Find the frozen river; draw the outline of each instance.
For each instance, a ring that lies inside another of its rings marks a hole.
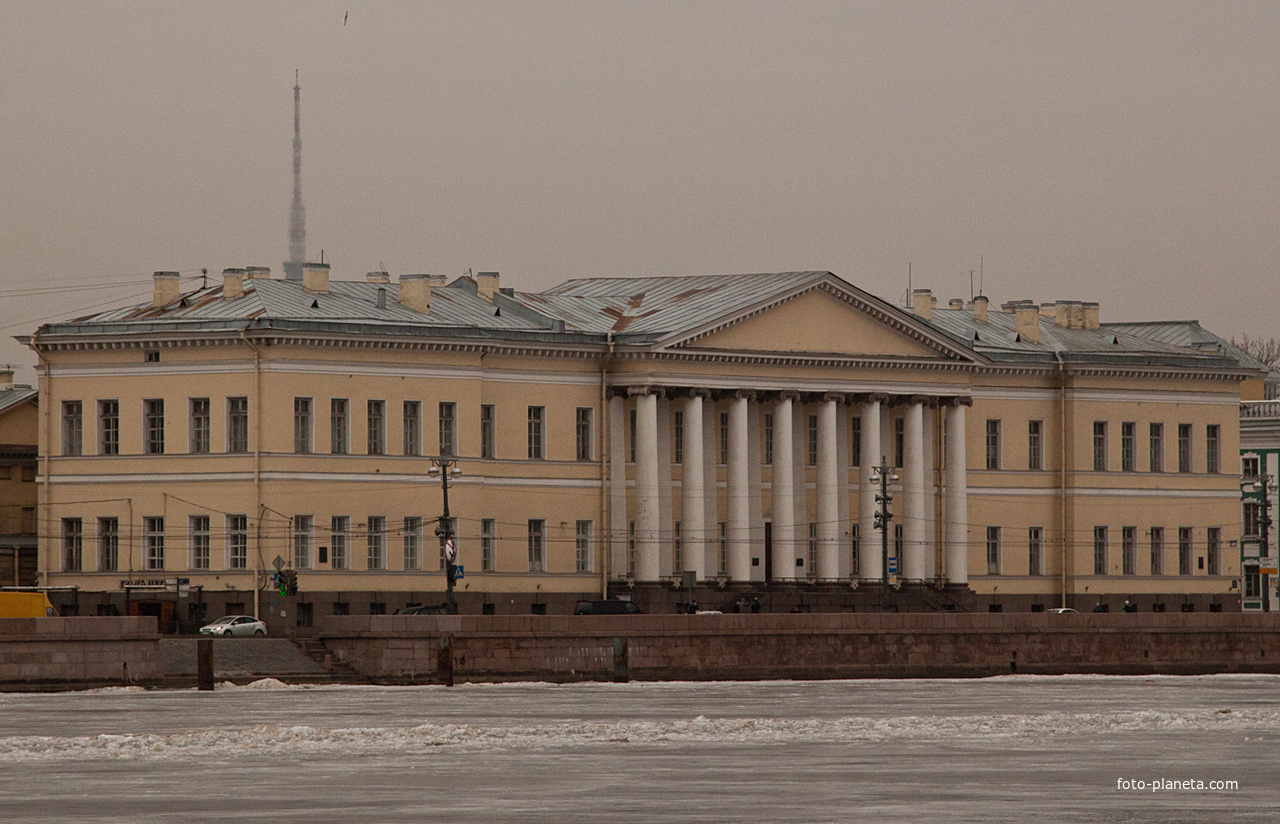
[[[79,693],[0,696],[0,820],[8,822],[482,822],[505,821],[711,822],[980,821],[1162,822],[1277,821],[1280,795],[1280,676],[1139,677],[1011,676],[979,680],[469,685],[454,687],[287,687],[271,681],[212,692],[116,689]],[[1203,782],[1203,787],[1151,790],[1154,781]],[[1237,782],[1234,789],[1215,789],[1210,782]]]

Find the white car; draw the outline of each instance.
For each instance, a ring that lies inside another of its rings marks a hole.
[[[266,625],[261,621],[249,616],[231,614],[200,628],[200,634],[217,635],[226,637],[235,636],[263,636],[267,634]]]
[[[1046,611],[1047,613],[1052,614],[1076,614],[1079,612],[1077,610],[1070,608],[1053,608]]]

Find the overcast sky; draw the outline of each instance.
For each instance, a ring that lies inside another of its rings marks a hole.
[[[104,306],[149,298],[151,272],[265,265],[278,277],[288,252],[294,69],[301,71],[307,256],[324,252],[336,279],[358,279],[383,264],[393,273],[499,270],[504,285],[532,291],[577,277],[825,270],[901,304],[911,264],[914,285],[947,297],[969,297],[969,271],[985,268],[984,291],[996,304],[1013,298],[1098,300],[1104,321],[1197,318],[1218,334],[1278,336],[1276,274],[1280,180],[1280,2],[704,2],[100,3],[0,2],[0,362],[30,365],[35,357],[9,337]]]

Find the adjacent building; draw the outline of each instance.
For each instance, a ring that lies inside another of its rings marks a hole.
[[[35,586],[37,582],[37,490],[36,486],[38,417],[37,392],[33,387],[13,383],[13,371],[4,367],[0,372],[0,586]]]
[[[920,289],[910,310],[887,303],[828,272],[572,280],[539,294],[501,287],[496,272],[460,278],[372,273],[362,282],[331,281],[327,265],[308,265],[300,280],[273,279],[265,269],[228,269],[220,285],[184,292],[175,273],[157,273],[152,303],[42,327],[26,340],[40,354],[40,583],[77,588],[77,610],[152,612],[180,623],[240,610],[306,626],[317,615],[387,611],[442,599],[441,482],[426,473],[435,457],[458,461],[447,490],[465,576],[457,584],[463,612],[569,612],[575,598],[623,594],[654,610],[684,609],[683,572],[692,572],[702,606],[725,606],[749,594],[770,609],[879,609],[887,579],[894,609],[1033,610],[1060,607],[1157,610],[1240,608],[1239,412],[1242,387],[1259,373],[1218,351],[1165,343],[1101,321],[1096,303],[1012,301],[995,310],[983,296],[942,306]],[[277,565],[298,571],[299,595],[281,599],[268,585]],[[873,472],[885,475],[891,502],[879,502]]]

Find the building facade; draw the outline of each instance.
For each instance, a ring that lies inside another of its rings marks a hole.
[[[0,368],[0,586],[35,586],[37,582],[37,511],[38,497],[36,484],[37,460],[37,392],[33,387],[13,384],[13,371]]]
[[[496,273],[458,279],[373,273],[363,282],[330,281],[328,267],[313,264],[298,281],[273,279],[262,269],[226,270],[221,285],[184,293],[174,273],[157,273],[152,303],[42,327],[27,340],[40,357],[40,567],[42,584],[76,587],[79,610],[164,610],[178,624],[238,610],[305,625],[317,615],[384,611],[442,599],[444,549],[434,533],[443,490],[426,472],[435,456],[458,461],[447,490],[465,576],[457,584],[463,612],[568,612],[576,598],[624,594],[657,611],[684,607],[680,573],[693,572],[701,605],[724,606],[750,594],[772,609],[879,609],[888,578],[894,609],[1119,609],[1126,599],[1145,609],[1239,609],[1238,414],[1242,382],[1257,376],[1221,354],[1161,343],[1100,324],[1096,304],[1013,302],[990,312],[985,297],[941,307],[919,290],[912,311],[893,306],[826,272],[674,278],[572,280],[540,294],[500,288]],[[890,496],[888,529],[879,531],[873,468],[883,464]],[[299,596],[281,599],[269,586],[276,565],[298,571]]]

